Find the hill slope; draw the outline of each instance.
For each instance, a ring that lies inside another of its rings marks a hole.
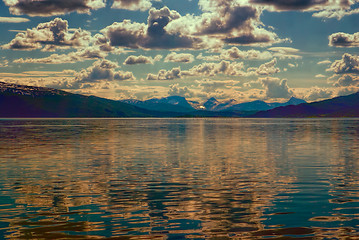
[[[259,112],[250,117],[271,117],[275,118],[280,117],[359,117],[359,92],[347,96],[343,96],[330,99],[322,101],[310,103],[305,103],[298,105],[294,106],[294,105],[276,108],[271,110]]]
[[[0,82],[0,117],[84,117],[146,117],[157,116],[156,113],[130,105],[125,103],[92,96],[87,96],[76,94],[72,94],[67,92],[54,89],[38,87],[33,87],[6,83]]]

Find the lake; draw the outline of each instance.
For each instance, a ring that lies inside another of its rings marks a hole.
[[[214,119],[27,119],[0,120],[0,239],[212,239],[341,239],[359,236],[359,119]]]

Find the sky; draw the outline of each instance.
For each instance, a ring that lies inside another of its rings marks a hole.
[[[202,102],[213,96],[221,102],[233,99],[239,102],[259,100],[284,102],[293,96],[310,102],[349,94],[359,91],[359,0],[149,0],[0,0],[0,81],[35,86],[49,87],[87,95],[92,95],[113,99],[135,99],[142,100],[172,96],[183,96],[189,100]]]

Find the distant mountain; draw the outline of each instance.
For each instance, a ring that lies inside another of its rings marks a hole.
[[[208,111],[214,111],[216,107],[216,106],[220,104],[214,97],[211,98],[207,100],[207,101],[203,103],[203,107]]]
[[[220,102],[216,99],[212,97],[212,98],[208,99],[203,105],[206,110],[209,111],[237,111],[248,112],[263,111],[271,109],[282,106],[295,105],[297,105],[303,103],[307,103],[304,100],[293,97],[288,101],[284,103],[280,103],[276,102],[272,103],[268,103],[261,100],[251,101],[252,102],[247,102],[236,104],[236,101],[232,99],[228,101],[224,102]]]
[[[153,111],[166,112],[192,112],[196,110],[184,97],[176,96],[168,96],[170,97],[160,98],[155,98],[143,101],[136,100],[130,99],[125,100],[121,100],[121,102],[126,103],[142,108]]]
[[[309,103],[303,103],[303,104],[280,107],[266,111],[258,112],[250,117],[271,117],[275,118],[284,117],[359,117],[359,92],[357,93],[346,96],[337,97],[335,98],[317,102]]]
[[[130,105],[125,103],[92,96],[87,96],[76,94],[72,94],[67,92],[49,88],[35,87],[12,84],[0,82],[0,117],[6,118],[25,117],[148,117],[157,116],[157,113],[156,113]]]

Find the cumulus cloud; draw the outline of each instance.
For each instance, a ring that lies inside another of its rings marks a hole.
[[[157,75],[149,73],[147,76],[147,80],[171,80],[181,78],[181,69],[182,68],[178,67],[167,71],[168,70],[161,69],[158,73]]]
[[[231,62],[223,60],[219,63],[204,63],[197,65],[193,66],[190,70],[183,70],[179,67],[168,70],[161,69],[156,75],[151,73],[147,75],[147,80],[171,80],[181,78],[185,76],[214,76],[218,74],[233,76],[241,76],[245,74],[243,71],[243,63]]]
[[[187,87],[186,86],[182,87],[181,88],[177,82],[176,84],[172,84],[169,86],[168,95],[171,96],[180,96],[188,98],[190,98],[194,96],[194,92]]]
[[[188,34],[207,36],[229,44],[240,45],[259,45],[264,46],[283,41],[274,33],[269,31],[263,27],[263,24],[260,20],[261,11],[257,8],[243,1],[229,0],[200,0],[199,5],[203,12],[203,14],[198,16],[189,15],[176,19],[169,24],[168,29],[174,31],[182,31]]]
[[[252,49],[245,51],[240,50],[236,47],[233,47],[229,49],[223,49],[221,50],[219,55],[208,55],[204,56],[201,52],[197,57],[197,59],[209,61],[232,60],[244,59],[253,60],[265,60],[273,58],[273,56],[271,52],[267,51],[260,51]]]
[[[111,81],[116,80],[134,80],[135,78],[131,72],[117,71],[115,69],[119,67],[117,63],[104,59],[103,60],[99,60],[95,62],[91,66],[86,69],[85,69],[75,74],[76,78],[75,78],[78,83],[91,83],[103,80]]]
[[[259,60],[264,60],[272,58],[272,54],[270,52],[266,51],[261,52],[261,51],[256,50],[252,49],[247,51],[242,51],[237,48],[237,47],[233,47],[231,48],[222,50],[220,57],[221,59],[230,60],[240,59]]]
[[[76,29],[73,33],[69,32],[67,20],[64,20],[60,18],[56,18],[50,22],[40,23],[36,28],[28,29],[24,32],[18,33],[13,40],[6,44],[1,47],[5,49],[22,50],[31,50],[38,49],[42,48],[43,51],[52,51],[58,48],[81,47],[87,46],[91,38],[91,33],[87,31],[80,29]]]
[[[186,53],[180,53],[172,52],[166,56],[164,60],[166,62],[177,62],[186,63],[190,63],[194,61],[194,56],[192,54]]]
[[[340,19],[344,16],[354,14],[359,12],[358,9],[354,9],[352,8],[356,1],[340,0],[294,0],[290,1],[284,0],[250,0],[251,3],[260,5],[265,6],[267,10],[272,11],[303,11],[314,12],[313,15],[314,17],[329,18],[335,18]]]
[[[20,17],[0,17],[0,22],[7,23],[19,23],[31,21],[29,19]]]
[[[234,80],[222,81],[214,81],[206,79],[207,80],[195,81],[197,82],[199,87],[201,88],[202,92],[209,93],[213,93],[219,90],[220,89],[230,88],[239,82],[232,81]]]
[[[182,34],[182,31],[172,32],[167,31],[167,25],[172,21],[181,17],[179,13],[166,7],[159,9],[150,8],[149,13],[147,24],[134,22],[125,19],[123,22],[116,22],[100,31],[108,40],[111,46],[119,46],[133,48],[156,49],[172,49],[201,48],[206,46],[208,47],[209,42],[205,42],[203,38],[196,36]]]
[[[75,52],[71,52],[68,54],[53,54],[47,57],[43,58],[30,58],[22,59],[24,58],[17,59],[12,62],[16,63],[31,63],[52,64],[56,64],[73,63],[87,60],[98,59],[102,59],[106,57],[107,53],[102,51],[97,48],[89,47],[90,48],[83,49]]]
[[[262,64],[257,68],[252,67],[247,69],[247,74],[250,75],[260,75],[264,76],[267,75],[271,75],[280,72],[280,69],[276,67],[277,61],[277,59],[275,58],[270,61],[266,63]]]
[[[244,75],[243,68],[243,63],[234,62],[230,62],[224,60],[219,63],[204,63],[197,65],[193,66],[190,70],[186,71],[183,72],[184,75],[195,76],[214,76],[218,74],[221,74],[233,76],[240,76]]]
[[[78,13],[90,13],[90,10],[102,8],[106,6],[105,1],[103,0],[50,0],[3,0],[6,6],[8,6],[11,14],[16,15],[43,16],[41,17],[49,16],[60,15],[76,11]]]
[[[331,98],[333,95],[333,91],[330,89],[317,87],[313,87],[308,90],[307,91],[304,97],[305,100],[310,101],[316,101]]]
[[[126,65],[144,64],[154,64],[155,61],[159,61],[162,57],[161,55],[158,55],[154,58],[142,55],[138,56],[130,55],[132,56],[127,57],[123,64]]]
[[[336,33],[334,33],[329,36],[329,46],[340,47],[359,47],[359,32],[352,34],[351,34],[340,32]]]
[[[333,85],[337,87],[357,86],[359,86],[359,76],[355,76],[350,74],[346,74],[342,76],[333,84]]]
[[[287,84],[287,80],[285,79],[279,80],[281,79],[275,78],[268,77],[260,79],[259,79],[262,85],[265,89],[265,93],[267,98],[288,98],[292,96],[293,95],[293,91],[290,89],[289,88]]]
[[[348,54],[350,53],[345,53],[342,55],[342,59],[334,61],[331,65],[327,70],[328,71],[332,71],[337,74],[353,73],[358,74],[359,74],[359,56]]]
[[[143,11],[148,10],[152,5],[151,1],[149,0],[114,0],[112,7],[113,8],[120,9],[124,9],[134,11],[138,10]]]

